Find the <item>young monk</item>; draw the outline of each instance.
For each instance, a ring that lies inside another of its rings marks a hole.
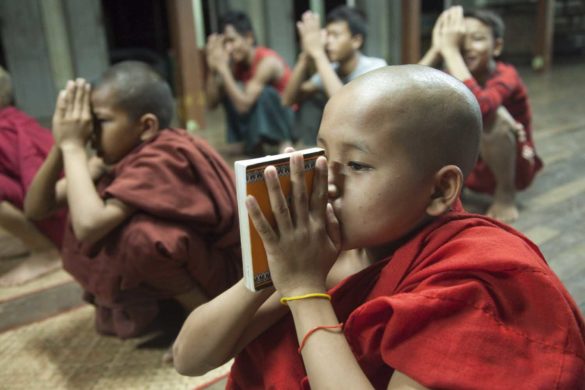
[[[173,113],[174,101],[168,84],[146,64],[129,61],[117,64],[108,69],[93,89],[82,79],[70,83],[59,95],[53,122],[56,143],[35,179],[26,200],[26,209],[29,216],[42,217],[58,207],[61,194],[54,190],[63,166],[65,173],[66,201],[70,215],[62,252],[64,267],[85,289],[85,299],[96,307],[96,328],[99,333],[126,338],[140,335],[148,331],[167,301],[176,301],[187,311],[217,295],[241,277],[241,264],[235,193],[232,173],[217,153],[201,139],[190,137],[184,130],[169,128]],[[86,147],[91,138],[105,164],[114,164],[113,169],[94,186],[86,162]]]
[[[0,277],[0,287],[20,285],[60,268],[61,264],[59,252],[63,237],[66,214],[62,212],[44,220],[33,223],[24,215],[23,208],[24,199],[35,174],[43,162],[53,144],[53,139],[49,130],[44,128],[36,121],[13,105],[13,89],[10,75],[0,66],[0,226],[16,239],[21,241],[29,253],[17,266]],[[15,250],[4,245],[0,250],[0,257],[7,258],[18,254]]]
[[[544,164],[535,152],[531,122],[531,111],[526,88],[516,70],[513,66],[497,60],[502,51],[504,43],[504,23],[498,15],[488,10],[464,11],[459,5],[448,9],[441,14],[434,27],[432,46],[419,63],[432,66],[442,61],[447,71],[467,85],[479,101],[484,123],[484,130],[481,140],[480,159],[464,184],[471,190],[493,194],[493,202],[487,211],[487,215],[505,222],[512,222],[517,219],[519,214],[516,202],[516,192],[527,188]],[[515,120],[520,126],[515,125]]]
[[[577,388],[585,382],[585,325],[577,307],[534,244],[513,229],[489,218],[465,213],[457,202],[465,177],[474,166],[479,146],[482,117],[475,97],[463,83],[440,71],[415,64],[375,70],[347,84],[328,101],[319,133],[319,145],[325,149],[327,157],[318,159],[313,194],[306,194],[301,154],[291,157],[292,197],[290,207],[280,189],[275,168],[270,166],[264,172],[277,226],[269,226],[254,198],[247,198],[247,207],[267,249],[271,274],[276,289],[252,293],[240,282],[190,315],[174,345],[175,367],[183,374],[198,375],[236,356],[227,387],[231,389],[290,388],[375,389],[434,388],[464,389],[475,388]]]
[[[308,11],[303,14],[301,21],[297,22],[297,28],[302,46],[302,50],[295,65],[290,79],[283,93],[283,103],[289,106],[298,105],[298,110],[295,117],[295,133],[299,135],[305,145],[315,145],[317,133],[326,101],[331,96],[345,84],[367,72],[387,65],[385,59],[365,56],[361,51],[367,37],[367,24],[365,16],[362,12],[355,8],[347,6],[339,6],[327,14],[324,39],[318,14]],[[313,75],[310,70],[317,70]]]
[[[281,96],[290,76],[290,68],[278,53],[268,48],[257,45],[252,24],[248,16],[241,11],[229,11],[221,17],[220,28],[221,34],[213,34],[209,36],[206,48],[206,57],[209,70],[206,79],[207,106],[212,109],[222,102],[226,115],[228,141],[231,146],[226,152],[232,154],[262,155],[263,144],[278,144],[281,149],[292,144],[292,111],[281,104]]]

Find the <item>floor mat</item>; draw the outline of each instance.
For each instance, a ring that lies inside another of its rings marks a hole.
[[[51,318],[12,330],[0,334],[0,388],[9,390],[16,389],[88,389],[96,390],[104,389],[193,389],[202,385],[213,383],[216,379],[224,376],[229,370],[231,361],[203,376],[194,378],[181,376],[170,366],[160,363],[164,350],[159,348],[153,349],[139,347],[146,342],[144,338],[121,340],[96,334],[93,325],[93,307],[84,306]]]

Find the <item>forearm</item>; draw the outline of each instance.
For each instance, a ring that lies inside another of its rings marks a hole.
[[[32,220],[39,220],[44,218],[56,210],[61,204],[62,199],[59,195],[62,191],[64,183],[59,182],[60,176],[63,169],[63,164],[62,155],[59,147],[55,145],[50,151],[47,157],[41,167],[36,174],[29,188],[25,198],[24,209],[26,217]]]
[[[328,97],[330,97],[343,87],[343,84],[331,65],[324,51],[318,53],[313,56],[313,59],[315,62],[317,70],[321,78],[324,89]]]
[[[195,309],[189,316],[185,322],[173,346],[173,359],[176,370],[183,375],[200,375],[226,362],[238,352],[237,348],[247,328],[260,307],[272,295],[272,290],[265,290],[256,293],[249,291],[242,280],[219,296]]]
[[[215,71],[210,70],[206,78],[206,92],[207,102],[206,104],[208,109],[212,109],[216,107],[219,103],[221,94],[220,87],[217,77],[218,77]]]
[[[307,333],[318,326],[329,326],[338,324],[338,320],[332,306],[327,299],[306,299],[288,302],[291,311],[294,319],[299,345],[306,338],[301,353],[312,389],[336,388],[368,389],[373,387],[360,367],[352,352],[342,331],[337,329],[331,330],[320,329],[306,337]]]
[[[425,54],[418,63],[418,64],[432,67],[436,67],[440,62],[441,58],[441,54],[439,50],[438,50],[433,47],[431,47]]]
[[[222,80],[225,92],[237,111],[240,113],[245,113],[249,111],[255,102],[253,98],[247,95],[240,87],[233,76],[229,67],[224,65],[220,67],[218,71]]]
[[[308,62],[305,54],[301,54],[296,64],[290,77],[286,87],[283,93],[282,101],[283,105],[291,106],[299,101],[300,92],[302,83],[304,82],[307,76],[307,72]]]
[[[75,235],[80,240],[84,240],[91,235],[93,229],[96,225],[95,221],[104,213],[105,207],[104,201],[99,197],[91,176],[88,164],[87,153],[83,145],[66,144],[61,146],[66,177],[68,181],[67,190],[67,197],[71,221]]]
[[[442,51],[443,60],[448,72],[454,77],[461,81],[464,81],[473,78],[467,67],[458,49],[456,48],[450,48]]]

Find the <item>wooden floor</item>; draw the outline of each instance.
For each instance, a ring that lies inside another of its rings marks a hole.
[[[582,311],[585,313],[585,152],[585,59],[563,63],[557,62],[549,74],[537,74],[528,69],[519,69],[528,88],[532,103],[534,128],[537,150],[546,165],[531,188],[519,195],[521,218],[513,225],[539,245],[550,265],[562,280]],[[53,275],[47,278],[13,290],[0,289],[0,331],[35,321],[81,304],[78,288],[67,275]],[[220,146],[224,137],[225,128],[220,111],[208,116],[208,128],[202,135],[209,139],[213,145]],[[489,199],[481,196],[474,196],[468,206],[480,210],[487,207]],[[0,261],[0,273],[8,263]],[[146,388],[135,382],[137,388]],[[143,367],[146,372],[151,367]],[[224,383],[220,381],[218,388]]]

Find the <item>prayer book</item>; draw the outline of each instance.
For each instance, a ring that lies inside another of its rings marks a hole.
[[[236,183],[237,199],[243,263],[243,274],[246,287],[255,292],[272,285],[266,254],[263,243],[248,213],[245,203],[246,198],[249,194],[255,197],[263,213],[272,226],[275,227],[275,222],[264,178],[264,169],[271,165],[276,168],[283,193],[290,203],[291,184],[290,177],[290,152],[281,154],[252,159],[236,161],[234,165]],[[309,194],[312,190],[314,173],[316,161],[319,156],[324,155],[324,150],[320,148],[311,148],[299,151],[304,154],[304,164],[306,188]]]

